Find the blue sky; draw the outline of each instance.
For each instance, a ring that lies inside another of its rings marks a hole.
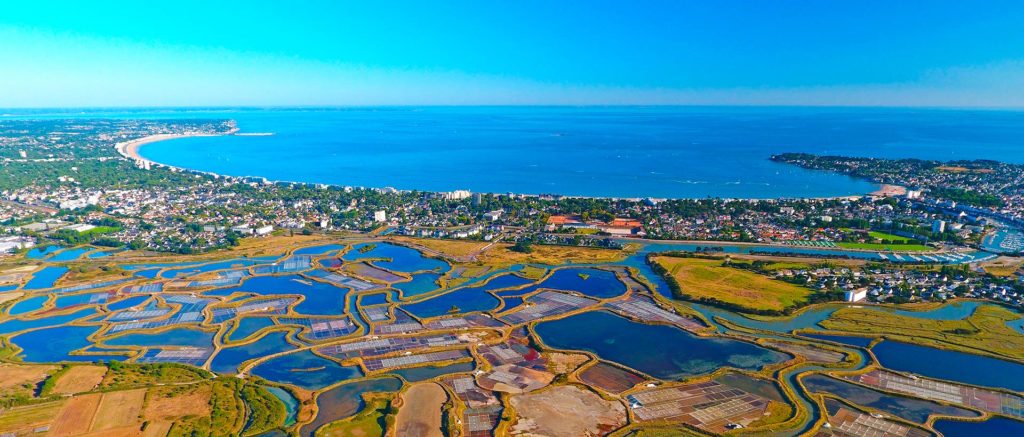
[[[321,1],[170,2],[40,1],[6,3],[0,16],[0,107],[83,106],[504,104],[728,104],[1024,107],[1024,2],[1016,1],[663,1],[547,1],[337,2]]]

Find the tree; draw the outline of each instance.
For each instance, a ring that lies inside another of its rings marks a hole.
[[[532,253],[532,245],[530,241],[524,239],[516,242],[510,249],[515,252],[524,253]]]

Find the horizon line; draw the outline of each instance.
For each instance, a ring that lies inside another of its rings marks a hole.
[[[306,104],[229,105],[107,105],[85,106],[74,105],[66,106],[0,106],[0,111],[88,110],[160,110],[183,109],[237,109],[256,110],[279,109],[358,109],[381,108],[497,108],[501,107],[536,108],[750,108],[755,109],[760,108],[881,109],[955,110],[1014,111],[1024,111],[1024,106],[986,106],[940,105],[841,105],[819,104],[666,104],[655,103],[649,104],[625,103],[563,104],[536,104],[496,103],[494,104],[316,104]]]

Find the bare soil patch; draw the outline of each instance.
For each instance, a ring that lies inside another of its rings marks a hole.
[[[441,386],[435,383],[422,383],[412,385],[402,396],[402,405],[396,417],[396,425],[397,435],[405,437],[442,437],[441,426],[441,410],[447,398],[447,394]]]
[[[547,365],[548,370],[556,374],[565,374],[573,371],[589,359],[588,355],[580,354],[556,353],[551,353],[547,355],[548,360]]]
[[[518,416],[517,420],[511,430],[511,435],[548,436],[594,436],[603,435],[624,425],[626,421],[625,407],[619,402],[606,401],[594,393],[572,386],[557,386],[543,391],[513,396],[510,401]]]
[[[50,430],[50,435],[55,436],[71,436],[84,434],[90,430],[95,416],[101,400],[102,394],[98,393],[72,397],[64,406],[58,414]]]
[[[104,366],[96,366],[84,365],[82,366],[74,366],[68,369],[56,382],[53,389],[54,393],[63,394],[75,394],[92,390],[101,382],[108,369]]]
[[[144,404],[146,389],[136,389],[132,390],[104,393],[92,429],[94,431],[135,426],[137,430],[141,424],[140,415]]]
[[[55,366],[39,365],[25,365],[0,363],[0,393],[2,393],[21,388],[30,388],[41,382],[47,377],[49,373],[55,369]]]
[[[634,373],[606,363],[598,363],[593,366],[581,372],[579,376],[581,380],[589,385],[598,387],[606,391],[617,394],[625,391],[644,381],[644,378]]]
[[[146,420],[157,421],[167,421],[172,422],[176,419],[187,416],[206,416],[211,413],[209,403],[211,396],[211,388],[207,385],[199,385],[185,389],[188,391],[174,393],[175,388],[164,388],[152,389],[148,394],[148,402],[145,409],[144,416]]]
[[[0,304],[17,299],[23,296],[25,293],[18,291],[12,291],[10,292],[0,293]]]

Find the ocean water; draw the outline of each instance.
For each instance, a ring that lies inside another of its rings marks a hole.
[[[105,117],[114,118],[234,118],[243,132],[275,135],[188,138],[145,145],[141,155],[158,162],[221,174],[261,176],[269,179],[359,186],[442,191],[465,189],[481,192],[550,193],[591,196],[697,198],[709,196],[758,198],[848,195],[874,191],[873,185],[834,174],[804,170],[769,161],[771,154],[799,152],[897,158],[957,159],[980,158],[1024,163],[1024,112],[869,108],[707,107],[390,107],[380,108],[255,109],[40,112],[19,115],[23,118]]]
[[[805,170],[767,160],[773,154],[792,151],[892,157],[953,158],[969,157],[1023,161],[1024,116],[1019,113],[768,108],[401,108],[322,111],[277,111],[224,113],[238,120],[242,132],[271,132],[275,135],[191,138],[144,145],[142,155],[158,162],[224,174],[264,176],[271,179],[346,185],[444,191],[463,188],[483,192],[550,193],[592,196],[693,198],[710,196],[759,198],[846,195],[873,191],[873,185],[838,175]]]

